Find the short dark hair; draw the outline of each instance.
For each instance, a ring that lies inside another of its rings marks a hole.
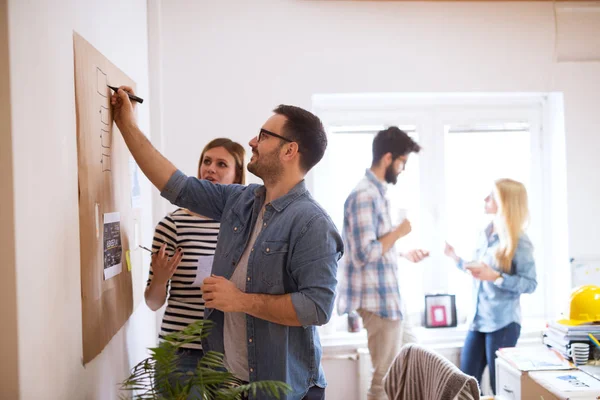
[[[288,105],[280,105],[272,111],[287,118],[283,128],[283,135],[298,144],[300,159],[300,167],[306,172],[313,168],[323,157],[327,144],[327,137],[321,120],[314,114],[299,107]]]
[[[390,127],[378,132],[374,138],[372,147],[373,157],[372,165],[376,165],[386,153],[391,153],[394,160],[401,156],[410,154],[411,153],[417,153],[421,150],[421,146],[417,143],[404,131],[395,126]]]
[[[222,147],[232,155],[235,161],[235,167],[236,175],[234,183],[239,184],[245,184],[245,169],[244,165],[245,149],[238,143],[226,138],[216,138],[207,144],[202,151],[199,161],[198,168],[198,178],[200,178],[200,171],[204,158],[205,153],[209,150],[218,147]]]

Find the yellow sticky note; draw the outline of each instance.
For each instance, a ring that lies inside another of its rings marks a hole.
[[[130,252],[128,249],[126,252],[126,257],[127,267],[128,271],[131,271],[131,265],[130,256]]]

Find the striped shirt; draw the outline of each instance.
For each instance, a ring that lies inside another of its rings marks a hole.
[[[338,300],[338,313],[343,314],[360,309],[368,311],[386,319],[402,319],[402,308],[398,276],[398,257],[393,247],[383,254],[383,246],[378,239],[391,231],[392,227],[388,201],[386,197],[387,186],[376,177],[368,168],[366,174],[347,198],[344,208],[343,238],[346,251],[339,269]]]
[[[219,222],[203,217],[193,215],[187,210],[180,208],[163,218],[156,227],[152,247],[152,251],[158,251],[163,243],[167,243],[166,252],[171,257],[178,247],[182,248],[184,254],[181,262],[169,282],[167,289],[168,296],[166,310],[162,322],[159,338],[163,340],[165,335],[181,330],[191,323],[204,318],[204,311],[205,307],[201,288],[189,286],[195,281],[198,260],[199,256],[205,256],[214,255],[220,226]],[[181,347],[195,349],[203,349],[199,340]],[[147,285],[151,284],[153,276],[152,264]]]

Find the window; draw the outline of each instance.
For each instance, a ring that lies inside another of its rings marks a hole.
[[[372,159],[372,142],[375,134],[387,126],[356,126],[333,126],[328,129],[328,145],[327,156],[324,162],[328,165],[317,173],[319,177],[316,183],[324,185],[317,192],[324,194],[318,199],[322,206],[327,210],[341,234],[343,227],[343,213],[345,200],[360,180],[364,177],[366,169],[370,167]],[[420,161],[418,156],[411,156],[406,164],[406,168],[396,185],[389,185],[387,195],[390,201],[390,206],[392,222],[396,223],[399,218],[398,210],[402,209],[408,212],[407,216],[413,227],[413,232],[397,245],[397,250],[402,251],[419,247],[420,219],[419,205],[420,201],[419,179]],[[402,295],[410,299],[423,297],[422,275],[419,270],[414,269],[412,264],[401,259],[404,266],[399,272],[402,289]],[[418,137],[415,125],[404,125],[399,123],[395,125],[407,133],[418,142]],[[415,311],[419,310],[418,305],[414,303]],[[336,183],[330,186],[332,182]]]
[[[509,178],[522,182],[530,195],[530,207],[537,207],[535,196],[531,200],[531,195],[534,189],[531,184],[534,170],[532,152],[532,137],[529,124],[525,123],[489,124],[467,126],[445,125],[444,148],[444,166],[446,237],[456,249],[458,254],[467,259],[474,253],[477,236],[492,219],[483,214],[483,199],[492,191],[492,182],[499,178]],[[466,310],[471,306],[471,280],[465,278],[464,273],[456,269],[449,273],[449,288],[455,292],[459,309]],[[541,316],[543,308],[534,306],[541,306],[543,288],[539,284],[533,302],[531,296],[523,296],[522,300],[532,312],[524,313],[533,316]],[[535,237],[531,238],[537,242],[539,248],[539,238]]]
[[[328,132],[327,168],[320,171],[319,182],[327,185],[327,182],[336,181],[335,190],[327,190],[328,194],[321,199],[321,203],[329,212],[335,224],[341,232],[343,224],[343,206],[347,196],[351,192],[370,166],[372,158],[372,142],[375,134],[386,127],[382,126],[347,126],[329,127]],[[407,164],[406,170],[402,175],[403,179],[396,185],[389,188],[388,194],[392,210],[396,209],[416,210],[419,203],[419,162],[418,158],[411,158]],[[399,128],[404,130],[414,139],[418,141],[415,125],[400,125]],[[397,215],[392,211],[392,220],[397,219]]]
[[[314,110],[322,119],[328,132],[329,144],[323,160],[311,175],[312,190],[316,198],[330,214],[341,233],[345,199],[371,165],[373,135],[391,124],[400,127],[422,145],[423,149],[418,155],[411,155],[405,171],[388,191],[391,209],[406,208],[413,227],[412,234],[397,242],[396,252],[420,247],[431,251],[431,256],[422,263],[414,264],[402,259],[399,268],[401,294],[407,310],[417,324],[421,318],[425,294],[448,293],[456,295],[459,323],[464,322],[471,305],[471,279],[456,268],[443,253],[444,243],[447,239],[462,257],[469,258],[473,252],[477,236],[490,220],[483,214],[483,200],[491,190],[494,180],[505,177],[522,181],[528,189],[532,223],[528,233],[536,248],[538,288],[535,294],[522,296],[522,312],[524,317],[545,317],[542,252],[546,251],[542,238],[544,223],[542,219],[544,181],[542,171],[541,121],[543,99],[538,95],[525,99],[488,96],[481,102],[466,96],[418,98],[412,99],[398,95],[368,95],[362,99],[357,95],[348,100],[343,96],[325,95],[321,98],[316,97]],[[392,210],[392,221],[396,219]]]

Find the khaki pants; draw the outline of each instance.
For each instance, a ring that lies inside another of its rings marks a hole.
[[[364,310],[357,310],[361,317],[368,336],[368,345],[373,367],[373,374],[370,388],[367,396],[369,400],[386,400],[387,398],[383,387],[382,380],[401,348],[404,344],[418,342],[407,320],[396,320],[386,319],[368,311]]]

